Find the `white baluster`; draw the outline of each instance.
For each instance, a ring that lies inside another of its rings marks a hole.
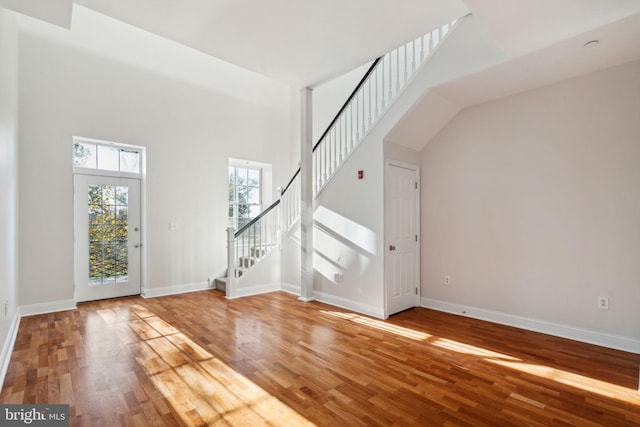
[[[358,104],[358,99],[356,95],[353,99],[353,138],[351,147],[351,151],[357,144],[358,140],[359,129],[358,131],[359,121],[358,115],[359,111]]]
[[[409,63],[408,46],[404,44],[403,48],[404,56],[404,76],[403,85],[405,85],[408,80],[408,69]]]
[[[412,61],[413,59],[412,65],[412,69],[415,73],[416,69],[417,71],[418,61],[416,60],[417,56],[418,49],[417,46],[417,40],[414,40],[412,43],[413,50],[413,54]]]
[[[332,174],[334,163],[332,149],[332,138],[331,129],[329,129],[329,133],[328,131],[326,138],[327,144],[327,154],[328,158],[327,169],[327,175],[329,178]]]
[[[375,75],[375,83],[376,81],[375,90],[375,116],[376,120],[378,119],[380,112],[379,114],[380,90],[380,72],[381,68],[380,67],[381,63],[379,62],[377,68],[376,66]]]
[[[368,127],[370,127],[372,122],[372,107],[371,109],[372,101],[372,80],[371,75],[370,75],[367,80],[368,86],[368,103],[367,101],[368,107]]]
[[[396,48],[396,69],[397,67],[396,74],[396,90],[394,95],[394,99],[395,97],[399,91],[400,87],[400,50]]]
[[[343,112],[340,119],[341,127],[341,163],[346,157],[346,146],[347,136],[346,132],[347,132],[345,112]]]

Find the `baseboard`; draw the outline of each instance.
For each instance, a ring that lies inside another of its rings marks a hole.
[[[167,286],[163,287],[154,288],[150,288],[144,289],[141,295],[145,298],[150,298],[173,295],[177,294],[200,291],[210,289],[212,289],[210,285],[206,282],[198,282],[196,283],[184,284]]]
[[[9,365],[14,345],[16,340],[20,322],[20,317],[19,310],[16,310],[10,324],[0,355],[0,388],[2,387]]]
[[[281,286],[277,283],[267,283],[269,284],[264,284],[247,287],[240,287],[236,289],[236,298],[244,297],[249,296],[267,293],[281,290]]]
[[[323,292],[315,291],[314,294],[317,301],[332,305],[338,307],[353,311],[380,319],[384,319],[384,309],[355,301]]]
[[[56,301],[26,305],[19,306],[19,314],[21,317],[35,315],[40,314],[44,314],[62,311],[72,310],[76,309],[76,304],[75,300],[59,300],[61,301]]]
[[[640,354],[640,340],[634,338],[585,329],[521,316],[474,307],[451,303],[423,297],[421,301],[421,306],[427,308],[477,319],[533,331],[601,346],[633,353]]]
[[[288,293],[299,296],[301,293],[301,289],[300,285],[296,285],[282,282],[280,290],[281,290]]]

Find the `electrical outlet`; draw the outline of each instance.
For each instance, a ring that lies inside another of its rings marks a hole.
[[[443,284],[446,285],[450,285],[451,283],[451,276],[447,275],[444,276]]]
[[[337,284],[337,282],[342,282],[343,280],[343,273],[339,272],[335,272],[337,273],[334,273],[334,280]]]
[[[599,309],[608,310],[609,308],[609,298],[607,297],[599,296],[597,300],[597,306]]]

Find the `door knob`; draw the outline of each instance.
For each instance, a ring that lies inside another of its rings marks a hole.
[[[394,245],[390,245],[389,248],[390,251],[392,251],[396,250],[396,247]]]
[[[134,244],[134,248],[138,248],[141,247],[141,244]]]

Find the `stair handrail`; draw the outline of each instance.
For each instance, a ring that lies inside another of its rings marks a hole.
[[[246,224],[234,233],[234,237],[238,237],[272,210],[280,204],[280,198],[274,202],[257,216],[253,218]]]

